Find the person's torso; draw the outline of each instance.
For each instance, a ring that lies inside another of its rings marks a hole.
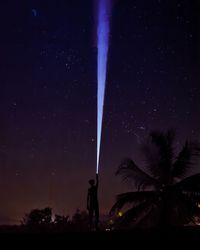
[[[95,186],[90,188],[89,188],[90,202],[90,204],[96,204],[98,202],[97,195],[97,187]]]

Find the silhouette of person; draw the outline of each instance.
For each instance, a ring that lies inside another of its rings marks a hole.
[[[96,174],[96,185],[94,179],[89,180],[89,183],[91,187],[88,189],[87,202],[87,209],[89,212],[89,225],[91,230],[93,226],[93,217],[95,213],[95,229],[98,230],[99,216],[99,212],[98,195],[98,185],[99,183],[98,178],[98,174]]]

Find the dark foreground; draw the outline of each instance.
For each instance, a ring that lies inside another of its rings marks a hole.
[[[64,239],[70,241],[70,240],[83,241],[105,240],[112,241],[120,241],[124,240],[129,241],[134,241],[132,242],[139,241],[141,242],[146,241],[165,241],[163,242],[174,240],[182,242],[191,241],[200,241],[200,226],[194,227],[180,227],[164,229],[140,229],[128,231],[112,231],[106,232],[104,231],[96,232],[48,232],[24,230],[20,230],[16,228],[12,227],[13,228],[7,227],[0,228],[0,236],[2,240],[3,238],[16,240],[27,239],[36,239],[34,240],[40,239],[44,240],[48,238],[48,239],[53,240],[53,239],[60,240]]]

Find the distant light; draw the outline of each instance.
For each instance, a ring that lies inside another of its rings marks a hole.
[[[200,203],[197,204],[198,208],[200,208]]]
[[[200,226],[200,218],[197,216],[194,217],[194,222],[196,226]]]
[[[51,218],[52,222],[55,222],[55,214],[52,214]]]
[[[113,224],[114,223],[112,219],[110,221],[109,219],[109,224]]]
[[[123,214],[120,210],[118,213],[119,218],[120,217],[124,216],[123,215]]]
[[[141,130],[145,130],[147,129],[143,126],[138,126],[140,127],[136,127]]]

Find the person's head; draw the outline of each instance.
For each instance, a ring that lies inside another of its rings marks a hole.
[[[94,179],[90,179],[89,182],[89,183],[92,187],[93,185],[94,187],[95,181]]]

